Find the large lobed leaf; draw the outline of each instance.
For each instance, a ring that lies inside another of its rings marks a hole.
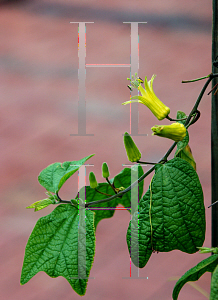
[[[155,174],[151,182],[149,189],[139,203],[139,215],[137,212],[134,214],[127,231],[127,242],[129,250],[133,263],[140,267],[144,267],[150,257],[152,250],[163,252],[167,252],[176,249],[180,250],[187,253],[193,253],[199,250],[195,247],[201,247],[205,238],[205,210],[203,200],[203,194],[200,182],[197,174],[188,162],[179,158],[175,158],[162,165],[157,165],[155,169]],[[138,243],[131,245],[131,236],[138,236]],[[138,258],[136,248],[139,247]],[[135,225],[131,225],[131,222]]]
[[[85,261],[85,267],[78,264],[78,257],[83,254],[77,252],[79,246],[85,242],[78,240],[78,209],[70,204],[61,204],[53,210],[53,212],[46,216],[39,219],[34,228],[30,236],[26,247],[22,271],[21,278],[21,283],[22,285],[26,283],[35,275],[39,272],[42,271],[46,272],[50,277],[64,276],[75,291],[80,295],[84,295],[86,290],[90,270],[94,259],[95,247],[94,214],[92,211],[86,211],[85,225],[86,237],[86,242],[84,246],[86,251],[86,257],[82,257]],[[85,276],[81,278],[78,271],[79,268],[83,268]]]

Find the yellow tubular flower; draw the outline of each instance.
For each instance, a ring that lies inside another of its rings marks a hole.
[[[181,141],[186,135],[186,129],[184,125],[180,123],[177,122],[170,125],[156,125],[150,129],[154,132],[153,133],[152,135],[157,135],[162,137],[169,138],[177,142]]]
[[[147,106],[157,118],[158,120],[162,120],[170,113],[170,109],[166,106],[158,99],[153,90],[153,82],[156,75],[153,75],[150,81],[147,81],[147,77],[145,77],[144,86],[145,84],[145,89],[141,86],[141,82],[138,86],[139,91],[140,91],[142,96],[133,96],[130,101],[127,101],[121,104],[125,105],[134,102],[138,102],[143,104]],[[134,99],[138,99],[139,100],[134,100]]]

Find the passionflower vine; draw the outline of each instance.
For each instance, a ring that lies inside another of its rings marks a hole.
[[[156,125],[150,129],[154,132],[153,133],[152,135],[157,135],[162,137],[169,138],[177,142],[181,141],[186,135],[186,129],[184,125],[180,123],[176,122],[177,123],[173,123],[170,125]]]
[[[170,112],[170,108],[169,108],[162,103],[155,94],[153,90],[153,82],[156,75],[153,75],[150,81],[147,81],[147,77],[145,77],[144,85],[145,87],[144,89],[141,84],[144,82],[139,78],[135,78],[137,79],[131,81],[132,87],[136,88],[140,91],[141,95],[131,97],[131,100],[121,103],[124,105],[135,102],[138,102],[143,104],[147,106],[157,118],[159,120],[163,120]],[[138,99],[136,100],[133,99]]]

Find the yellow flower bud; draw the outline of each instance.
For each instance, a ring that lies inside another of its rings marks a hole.
[[[96,178],[93,172],[90,172],[89,176],[90,186],[91,188],[95,189],[98,185]]]
[[[138,102],[143,104],[147,106],[157,118],[159,120],[163,120],[170,113],[170,109],[166,106],[158,99],[153,90],[153,81],[156,76],[157,75],[153,75],[150,81],[147,81],[147,77],[145,77],[144,86],[145,84],[145,89],[144,89],[141,84],[143,82],[136,79],[135,81],[131,81],[133,87],[137,87],[141,93],[142,96],[133,96],[130,101],[127,101],[121,104],[125,105],[134,102]],[[132,100],[134,99],[139,99],[137,100]],[[134,83],[137,82],[137,85]]]
[[[180,123],[177,122],[170,125],[156,125],[150,129],[154,132],[153,133],[152,135],[157,135],[163,137],[169,138],[177,142],[181,141],[186,135],[186,129],[184,125]]]
[[[108,166],[106,162],[105,161],[102,165],[102,174],[103,178],[108,178],[110,176]]]
[[[135,162],[139,161],[141,157],[141,153],[140,152],[130,135],[126,132],[125,131],[124,138],[124,145],[126,150],[127,156],[129,161],[134,162]]]

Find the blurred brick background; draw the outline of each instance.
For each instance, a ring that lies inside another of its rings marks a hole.
[[[130,64],[130,25],[122,23],[129,21],[149,22],[139,25],[139,77],[157,75],[154,84],[155,93],[171,110],[171,117],[175,117],[177,109],[188,113],[197,97],[203,83],[181,84],[181,80],[186,80],[208,75],[211,70],[211,25],[212,11],[211,2],[200,0],[187,0],[179,1],[171,0],[105,1],[91,0],[17,1],[0,1],[0,71],[1,113],[0,117],[1,145],[1,198],[0,215],[1,228],[0,253],[1,265],[0,298],[10,300],[80,299],[63,277],[52,279],[41,271],[25,285],[20,287],[19,282],[26,242],[38,218],[52,212],[53,206],[38,212],[24,209],[30,204],[45,197],[45,190],[38,184],[37,177],[40,171],[52,162],[78,160],[92,153],[97,154],[88,162],[95,165],[88,171],[95,171],[98,181],[102,181],[101,174],[101,165],[105,160],[109,163],[111,178],[122,170],[122,164],[128,163],[123,144],[122,134],[130,128],[129,107],[120,104],[130,98],[126,78],[130,76],[129,68],[88,68],[86,74],[86,88],[87,132],[95,136],[78,137],[69,135],[78,133],[78,64],[77,25],[68,22],[89,21],[95,24],[87,24],[86,63],[113,64]],[[153,254],[147,265],[140,272],[140,276],[148,279],[129,280],[121,278],[129,276],[129,256],[125,239],[130,216],[127,211],[116,211],[112,219],[103,220],[98,226],[96,233],[96,254],[90,276],[96,278],[89,280],[86,294],[82,299],[117,299],[170,300],[175,281],[170,279],[180,276],[206,256],[197,253],[190,255],[177,251],[166,253]],[[210,96],[205,95],[199,108],[203,114],[196,125],[190,128],[190,145],[197,164],[197,169],[203,188],[206,207],[210,204]],[[164,154],[171,144],[169,140],[151,136],[151,127],[158,122],[145,106],[139,106],[139,133],[147,133],[148,137],[138,136],[135,140],[141,151],[143,160],[156,161]],[[72,199],[77,193],[77,178],[75,174],[61,190],[61,196],[66,199]],[[182,289],[179,299],[204,300],[205,296],[188,284]],[[209,294],[211,274],[207,273],[195,284]],[[210,209],[206,208],[207,224],[205,246],[210,246]],[[146,192],[151,177],[145,179]]]

